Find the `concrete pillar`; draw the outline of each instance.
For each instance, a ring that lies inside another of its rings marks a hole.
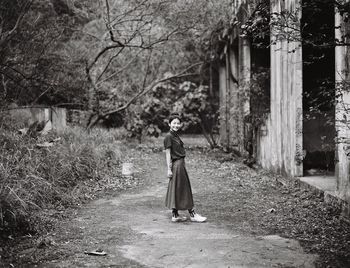
[[[350,47],[340,45],[335,47],[335,77],[337,89],[338,96],[341,96],[337,99],[336,108],[336,121],[337,143],[336,156],[337,154],[338,163],[336,163],[336,169],[337,191],[338,195],[343,199],[350,202],[350,163],[348,154],[350,153],[349,146],[350,132],[349,128],[350,124],[350,115],[349,111],[350,105],[350,93],[343,90],[344,83],[350,84],[350,71],[349,67],[350,57]],[[350,22],[344,22],[342,17],[336,10],[335,19],[335,36],[336,40],[348,42],[350,38],[345,38],[345,33],[350,34]]]
[[[31,120],[30,124],[36,121],[41,122],[43,121],[46,122],[50,120],[50,110],[47,108],[29,108],[31,115]]]
[[[263,129],[260,133],[258,148],[258,162],[264,167],[276,172],[285,174],[289,176],[298,176],[302,175],[302,77],[302,50],[300,42],[279,39],[278,29],[272,28],[271,33],[270,62],[271,66],[270,70],[270,113],[264,123]],[[296,12],[299,8],[297,2],[273,0],[271,3],[271,11],[278,13],[288,8],[290,12]]]
[[[246,38],[242,38],[241,41],[241,49],[242,53],[241,60],[240,66],[241,64],[241,78],[240,80],[243,87],[243,91],[246,96],[249,96],[250,87],[249,84],[251,80],[251,52],[250,41]],[[248,115],[250,112],[250,98],[245,98],[242,106],[243,110],[243,116]]]
[[[227,51],[225,57],[225,64],[219,68],[219,79],[220,101],[220,143],[228,149],[232,149],[233,148],[238,149],[240,132],[241,104],[241,95],[239,92],[238,84],[239,70],[239,51],[236,42],[232,45],[227,41]]]
[[[241,101],[238,83],[239,77],[239,53],[238,40],[236,39],[230,51],[230,57],[229,61],[230,67],[229,71],[230,71],[229,77],[230,79],[230,91],[231,91],[229,95],[230,99],[229,103],[230,103],[229,111],[230,131],[231,135],[230,140],[231,146],[236,149],[240,149],[237,147],[239,143],[239,129],[240,119],[239,121],[240,115],[240,105]]]
[[[250,41],[246,38],[240,38],[239,41],[239,93],[240,107],[238,135],[239,135],[239,151],[245,154],[244,143],[244,126],[245,122],[244,117],[250,113],[250,91],[251,69],[251,58]]]
[[[219,89],[220,105],[219,110],[220,116],[219,120],[220,126],[219,133],[220,131],[220,144],[223,145],[227,144],[227,130],[226,132],[227,124],[227,120],[226,115],[227,117],[226,108],[226,101],[227,103],[226,96],[226,69],[224,65],[220,65],[219,70]]]
[[[66,109],[62,108],[52,108],[51,111],[51,118],[53,129],[55,129],[57,131],[63,131],[66,127],[67,116],[66,113]]]
[[[290,42],[290,46],[288,50],[294,52],[288,64],[292,62],[292,74],[291,78],[290,83],[291,92],[293,95],[291,102],[291,118],[293,118],[291,122],[292,127],[293,131],[291,137],[291,146],[295,147],[291,149],[291,176],[303,176],[303,161],[302,163],[303,155],[303,103],[303,73],[302,50],[302,46],[301,42],[297,41],[295,42]],[[289,0],[288,7],[290,11],[294,11],[296,16],[300,22],[302,15],[301,5],[300,7],[301,2],[293,0]],[[295,25],[296,28],[299,25]]]

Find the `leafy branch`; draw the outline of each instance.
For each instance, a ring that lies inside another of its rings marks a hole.
[[[153,81],[150,85],[146,86],[146,78],[144,78],[143,85],[143,86],[139,92],[137,93],[122,106],[112,110],[102,113],[97,113],[92,115],[89,120],[87,127],[89,129],[96,125],[100,120],[105,119],[109,116],[113,114],[119,113],[125,110],[133,103],[138,99],[146,94],[152,90],[157,86],[162,83],[171,80],[176,79],[193,76],[199,75],[198,73],[190,72],[193,68],[203,64],[204,63],[200,62],[192,65],[188,67],[184,70],[176,74],[159,79]]]

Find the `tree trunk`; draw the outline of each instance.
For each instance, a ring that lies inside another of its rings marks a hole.
[[[201,119],[200,124],[200,125],[202,129],[202,133],[206,139],[209,144],[211,149],[213,149],[217,146],[216,145],[211,139],[210,136],[206,130],[204,125]]]

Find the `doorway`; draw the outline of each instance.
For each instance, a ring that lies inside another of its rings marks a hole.
[[[334,175],[335,165],[335,70],[334,27],[334,5],[331,0],[302,0],[302,23],[301,28],[303,59],[303,150],[304,156],[303,165],[303,169],[304,176]]]

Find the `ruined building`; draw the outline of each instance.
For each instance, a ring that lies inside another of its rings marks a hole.
[[[234,16],[229,28],[222,32],[223,45],[221,49],[222,59],[219,71],[220,103],[220,139],[223,146],[236,150],[255,159],[262,167],[290,177],[304,177],[308,179],[320,179],[329,184],[333,194],[350,203],[350,121],[349,61],[350,51],[349,44],[350,24],[348,20],[350,1],[344,1],[343,5],[335,5],[334,1],[284,0],[259,1],[255,0],[235,0],[232,7]]]

